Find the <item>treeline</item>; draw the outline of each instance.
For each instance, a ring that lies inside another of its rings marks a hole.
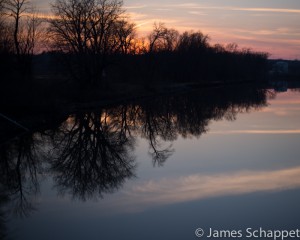
[[[70,79],[79,86],[107,86],[115,82],[152,84],[156,82],[169,82],[232,81],[257,80],[264,77],[267,67],[267,53],[255,52],[248,49],[239,49],[235,43],[224,46],[219,44],[211,45],[208,36],[200,32],[185,32],[180,34],[177,30],[168,28],[162,23],[155,23],[152,32],[145,38],[138,38],[136,30],[136,25],[130,21],[124,10],[122,0],[57,0],[51,5],[52,17],[47,19],[38,15],[28,0],[0,0],[0,71],[7,79],[34,76],[34,60],[37,48],[44,49],[47,57],[51,56],[56,65],[60,65],[57,75]],[[47,70],[47,60],[44,66],[40,67]]]
[[[188,31],[181,34],[176,30],[166,28],[165,25],[161,24],[154,24],[154,29],[148,38],[149,46],[144,48],[145,52],[144,54],[124,56],[120,57],[118,64],[111,74],[115,73],[115,79],[121,78],[116,68],[121,69],[121,72],[125,79],[138,81],[141,75],[143,79],[147,79],[150,84],[154,82],[210,82],[212,81],[225,83],[236,81],[260,81],[265,78],[268,70],[268,53],[256,52],[249,49],[239,49],[237,44],[233,43],[225,45],[218,44],[212,45],[209,42],[209,36],[199,32]]]

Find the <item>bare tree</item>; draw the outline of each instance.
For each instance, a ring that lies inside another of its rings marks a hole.
[[[122,19],[115,24],[115,28],[117,40],[119,43],[120,48],[120,52],[123,54],[135,53],[135,51],[134,44],[136,35],[135,28],[135,24],[131,23],[130,23],[124,19]]]
[[[11,34],[11,28],[5,24],[1,24],[0,27],[0,54],[7,54],[12,53],[14,48],[13,44],[13,40]]]
[[[221,44],[218,44],[218,43],[214,45],[213,48],[216,53],[225,53],[226,51],[225,47]]]
[[[176,48],[178,41],[179,36],[179,32],[177,30],[173,29],[167,29],[167,32],[165,36],[165,49],[168,51],[172,51]]]
[[[43,20],[40,18],[39,18],[37,13],[36,12],[32,12],[30,17],[27,19],[26,26],[27,27],[26,32],[24,43],[24,49],[21,51],[26,54],[33,55],[35,50],[36,45],[38,40],[40,40],[41,36],[43,33],[42,29],[40,28],[40,24],[41,26]]]
[[[135,38],[133,42],[131,48],[132,46],[132,52],[136,54],[144,54],[148,52],[148,46],[147,42],[145,38]]]
[[[6,0],[0,0],[0,53],[1,55],[5,53],[11,52],[12,48],[12,44],[11,46],[12,41],[11,37],[9,33],[9,29],[8,25],[5,21],[5,6]]]
[[[149,52],[153,52],[155,50],[155,46],[159,44],[156,44],[165,36],[167,29],[164,24],[164,23],[159,22],[161,23],[154,23],[153,28],[153,30],[148,37],[149,41]],[[158,48],[157,46],[156,48]]]
[[[9,52],[16,56],[13,61],[16,65],[21,74],[31,75],[31,63],[35,48],[41,20],[37,15],[34,9],[31,4],[28,0],[2,0],[2,14],[4,17],[1,23],[1,47],[4,52]]]
[[[14,21],[13,24],[14,25],[13,30],[13,34],[14,44],[17,56],[19,57],[21,53],[20,48],[20,40],[19,35],[21,26],[21,23],[20,23],[22,15],[27,11],[28,11],[28,4],[29,4],[28,0],[9,0],[5,2],[5,9],[7,10],[7,14],[11,17],[12,17]]]
[[[97,53],[100,53],[104,55],[113,52],[119,48],[119,42],[116,41],[115,35],[115,31],[116,25],[120,19],[121,15],[125,12],[122,8],[123,2],[116,0],[101,0],[97,2],[94,13],[90,22],[91,24],[91,42],[95,49]]]
[[[226,50],[227,51],[233,53],[239,52],[238,51],[238,45],[235,43],[231,43],[227,44],[225,48]]]
[[[184,32],[184,33],[180,35],[177,46],[177,50],[180,51],[201,51],[205,49],[208,49],[209,45],[209,37],[208,35],[204,35],[202,32],[198,31],[199,32]]]
[[[77,71],[79,66],[81,74],[83,74],[85,78],[89,78],[90,83],[96,83],[101,77],[104,70],[107,66],[108,62],[107,58],[112,54],[120,52],[128,53],[130,44],[134,35],[134,25],[127,22],[123,17],[124,10],[122,9],[123,2],[118,0],[85,0],[81,1],[71,0],[57,0],[52,6],[52,11],[55,16],[50,22],[49,34],[52,40],[55,44],[54,46],[64,52],[70,53],[75,55],[77,60],[75,64]]]
[[[94,1],[88,0],[79,1],[73,0],[57,0],[52,6],[52,12],[56,17],[50,20],[50,26],[49,31],[51,35],[50,37],[54,40],[57,48],[66,52],[77,53],[82,53],[87,51],[87,44],[89,40],[90,31],[89,24],[89,18],[90,20],[94,10]]]
[[[179,34],[177,30],[173,29],[169,29],[164,25],[166,24],[159,22],[161,23],[154,23],[153,30],[148,37],[149,43],[149,52],[158,51],[163,51],[161,50],[167,51],[173,51],[177,43]]]
[[[5,5],[7,0],[0,0],[0,33],[2,36],[2,31],[5,26]]]

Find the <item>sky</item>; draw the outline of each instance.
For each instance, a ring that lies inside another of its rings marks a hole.
[[[246,47],[258,51],[262,51],[270,53],[270,58],[276,59],[280,58],[293,60],[296,59],[300,60],[300,0],[189,0],[185,1],[173,0],[124,0],[124,7],[131,20],[136,23],[139,36],[147,36],[153,27],[154,22],[161,22],[165,23],[167,27],[176,29],[180,32],[189,31],[200,31],[205,34],[209,35],[211,44],[219,43],[225,45],[229,43],[236,43],[241,47]],[[55,0],[31,0],[42,13],[50,11],[50,3]]]

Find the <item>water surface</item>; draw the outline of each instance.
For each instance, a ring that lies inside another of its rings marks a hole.
[[[278,93],[271,89],[263,89],[253,86],[246,87],[221,88],[163,97],[102,108],[77,112],[67,116],[54,127],[21,136],[1,145],[1,232],[14,239],[197,239],[194,233],[196,228],[201,227],[207,234],[210,228],[236,230],[249,228],[280,229],[299,229],[300,171],[300,92],[294,89]]]

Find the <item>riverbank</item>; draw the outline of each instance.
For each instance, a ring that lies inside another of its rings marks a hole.
[[[70,111],[80,108],[87,108],[95,106],[99,106],[109,105],[122,102],[171,94],[183,93],[197,89],[211,88],[239,84],[245,84],[254,83],[251,81],[233,81],[229,82],[217,81],[195,82],[173,83],[165,83],[155,82],[150,84],[140,83],[122,83],[114,82],[104,86],[95,85],[97,86],[81,87],[69,81],[65,78],[58,78],[49,80],[49,77],[39,76],[29,82],[27,81],[12,81],[0,90],[1,97],[1,107],[2,111],[15,114],[32,113],[40,113],[57,110]]]
[[[68,89],[67,85],[54,92],[50,88],[34,89],[39,91],[34,94],[28,94],[28,98],[15,95],[14,101],[5,103],[1,101],[1,113],[12,120],[12,122],[2,117],[0,119],[0,130],[5,139],[13,137],[19,134],[26,132],[25,128],[29,129],[29,131],[46,129],[57,126],[71,115],[75,113],[81,112],[85,113],[90,111],[97,110],[120,105],[125,105],[147,101],[153,101],[156,99],[166,97],[176,98],[188,94],[195,94],[199,96],[199,100],[206,95],[211,95],[210,99],[214,99],[218,95],[222,94],[234,98],[241,91],[256,89],[274,89],[274,92],[279,91],[285,91],[282,87],[280,88],[272,83],[259,81],[255,83],[251,82],[235,82],[225,83],[216,81],[207,83],[187,83],[163,85],[153,85],[152,88],[136,85],[131,86],[117,85],[113,86],[112,90],[102,91],[97,88],[91,89],[81,89],[80,93],[74,89]],[[283,84],[285,88],[299,88],[299,82],[293,81],[287,81]],[[19,124],[24,127],[18,127]]]
[[[299,82],[293,79],[288,81],[275,78],[273,81],[269,79],[265,79],[258,81],[217,81],[187,82],[181,83],[152,83],[151,85],[142,83],[113,83],[106,86],[101,86],[87,87],[83,88],[70,82],[64,78],[57,78],[53,81],[46,77],[39,76],[30,83],[26,82],[12,82],[4,88],[0,89],[1,97],[1,104],[2,113],[6,113],[17,117],[20,115],[41,114],[51,112],[63,112],[63,113],[103,106],[112,105],[120,103],[165,95],[180,94],[195,90],[210,88],[222,87],[238,85],[245,87],[255,84],[265,88],[274,88],[278,82],[282,83],[293,88],[298,86]]]

